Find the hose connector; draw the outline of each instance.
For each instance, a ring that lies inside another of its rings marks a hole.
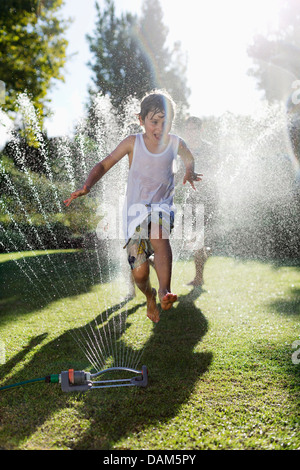
[[[60,377],[61,387],[62,391],[66,392],[77,391],[82,391],[82,392],[90,390],[92,387],[92,383],[90,380],[90,373],[83,371],[74,371],[74,369],[68,369],[70,370],[61,372]]]

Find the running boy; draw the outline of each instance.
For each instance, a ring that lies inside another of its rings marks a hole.
[[[157,292],[151,285],[149,275],[149,265],[148,258],[154,253],[154,265],[159,282],[158,296],[162,310],[169,310],[177,299],[177,295],[171,292],[172,252],[169,240],[169,236],[173,225],[174,161],[178,155],[182,158],[185,168],[183,183],[189,182],[195,191],[194,181],[201,181],[201,175],[194,172],[194,158],[182,139],[170,133],[172,123],[175,113],[175,105],[167,93],[160,91],[155,91],[145,96],[142,101],[139,116],[139,120],[144,129],[144,133],[128,136],[105,158],[92,169],[82,188],[72,193],[70,197],[64,201],[67,206],[76,198],[87,194],[96,183],[117,163],[127,154],[129,159],[129,170],[126,200],[124,207],[124,227],[128,259],[136,285],[145,295],[147,302],[147,316],[156,324],[159,320],[159,312],[156,301]]]

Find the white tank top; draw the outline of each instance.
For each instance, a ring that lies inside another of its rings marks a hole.
[[[134,234],[136,227],[142,223],[151,211],[158,211],[165,212],[169,217],[170,211],[174,211],[173,201],[174,193],[174,183],[175,161],[177,157],[179,142],[179,138],[175,135],[170,135],[170,140],[165,150],[159,154],[153,154],[147,149],[144,141],[143,134],[136,134],[132,163],[129,171],[126,197],[124,206],[123,219],[124,233],[126,241]]]

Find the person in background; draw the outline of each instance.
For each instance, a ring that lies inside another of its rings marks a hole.
[[[189,284],[195,286],[202,286],[204,282],[204,269],[210,250],[209,246],[205,246],[211,239],[213,228],[217,215],[217,209],[218,193],[215,179],[216,169],[216,161],[213,149],[213,145],[209,142],[203,139],[202,134],[202,121],[199,117],[193,116],[189,116],[185,122],[183,136],[195,159],[195,161],[205,176],[202,181],[201,186],[197,191],[190,192],[185,203],[193,205],[193,214],[203,214],[203,210],[196,210],[196,208],[202,206],[204,210],[204,215],[203,219],[204,227],[204,239],[200,239],[198,246],[193,246],[195,269],[195,277]]]

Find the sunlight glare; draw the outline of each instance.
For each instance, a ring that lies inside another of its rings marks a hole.
[[[219,0],[203,1],[185,0],[185,8],[173,9],[174,2],[170,0],[160,0],[164,13],[164,21],[169,29],[169,39],[171,44],[177,40],[181,41],[182,50],[187,52],[188,82],[191,89],[190,101],[192,114],[221,114],[227,110],[245,113],[260,100],[254,80],[246,74],[252,64],[251,60],[247,54],[247,49],[256,34],[260,33],[264,34],[275,29],[278,23],[279,0]]]

